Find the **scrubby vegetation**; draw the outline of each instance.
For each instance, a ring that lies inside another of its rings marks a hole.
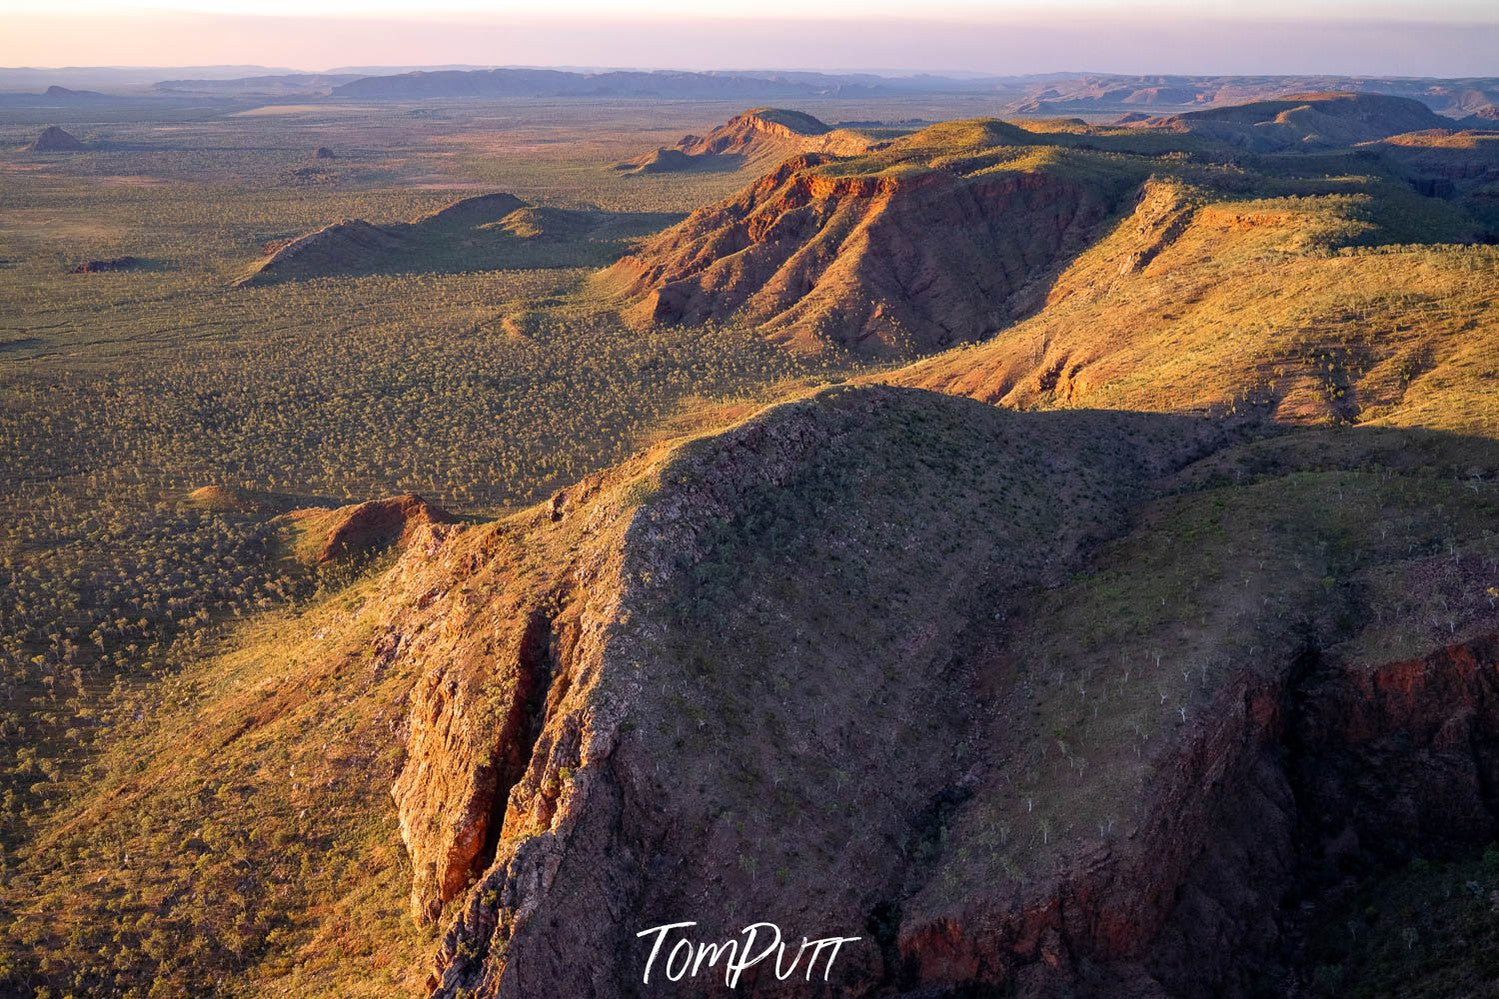
[[[273,611],[234,629],[235,652],[119,694],[110,702],[119,715],[106,750],[90,764],[87,791],[56,807],[52,822],[7,869],[0,971],[7,988],[54,996],[260,994],[269,981],[282,993],[380,997],[413,992],[420,985],[421,949],[429,940],[410,923],[403,902],[409,867],[389,815],[386,784],[399,753],[394,705],[411,680],[359,645],[357,624],[345,646],[330,654],[288,655],[287,649],[316,646],[322,634],[361,613],[368,582],[355,585],[301,619]]]
[[[1311,996],[1368,999],[1397,995],[1417,999],[1487,995],[1499,975],[1495,912],[1499,897],[1499,845],[1491,845],[1478,856],[1431,860],[1417,857],[1403,868],[1351,885],[1316,912],[1302,959],[1308,970],[1308,992]]]
[[[505,516],[654,441],[737,425],[764,402],[857,374],[1021,409],[1116,409],[1150,413],[1016,415],[910,392],[781,483],[736,498],[748,515],[716,524],[667,597],[668,648],[702,683],[666,693],[651,745],[699,751],[710,794],[751,868],[758,822],[796,823],[815,793],[829,820],[806,834],[831,856],[862,823],[840,795],[852,777],[829,731],[817,784],[798,798],[758,767],[713,756],[748,726],[786,721],[754,713],[811,677],[809,703],[849,707],[816,678],[830,668],[886,692],[857,715],[898,745],[936,702],[902,701],[898,671],[919,653],[957,670],[1006,641],[1029,654],[1002,663],[1013,686],[985,701],[1008,765],[959,817],[949,800],[893,849],[924,871],[916,903],[936,914],[974,882],[1017,878],[1066,843],[1113,839],[1132,826],[1153,757],[1263,657],[1315,644],[1351,661],[1416,654],[1487,619],[1496,597],[1495,317],[1492,182],[1447,190],[1417,177],[1448,144],[1424,141],[1420,161],[1365,150],[1249,158],[1199,135],[1054,122],[959,121],[903,137],[868,157],[825,162],[822,177],[1035,174],[1102,198],[1086,249],[1067,244],[1028,318],[989,341],[895,371],[874,370],[826,338],[795,354],[738,321],[628,326],[589,276],[635,239],[743,186],[732,170],[622,177],[609,164],[728,116],[722,107],[519,103],[285,109],[200,120],[180,105],[69,124],[88,149],[40,164],[15,151],[0,156],[0,759],[0,989],[40,995],[403,994],[418,990],[429,936],[406,919],[410,872],[389,804],[410,677],[367,629],[372,563],[309,567],[282,512],[413,492],[472,521]],[[1318,989],[1442,988],[1471,974],[1419,968],[1383,908],[1414,905],[1423,941],[1451,921],[1429,911],[1434,892],[1459,897],[1469,934],[1493,872],[1460,859],[1370,882],[1344,923],[1308,937]],[[388,226],[484,191],[511,191],[528,202],[475,244],[455,241],[386,265],[258,287],[229,287],[267,247],[348,217]],[[968,586],[993,561],[1048,585],[1023,597],[993,572],[934,623],[917,585]],[[999,593],[1019,609],[966,633],[962,615]],[[1146,483],[1194,440],[1205,457],[1174,481]],[[11,110],[0,121],[0,148],[15,149],[36,126]],[[128,257],[138,268],[72,274],[78,262]],[[805,403],[837,412],[861,393],[833,391]],[[338,156],[310,168],[306,150],[327,144]],[[1060,575],[1063,547],[1088,567]],[[769,802],[763,814],[743,813],[748,793]],[[902,233],[930,229],[914,211]]]

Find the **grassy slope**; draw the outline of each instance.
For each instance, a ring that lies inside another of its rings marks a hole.
[[[298,616],[275,613],[237,629],[219,655],[155,686],[92,769],[93,786],[72,805],[61,808],[9,877],[5,965],[16,981],[51,981],[61,995],[310,994],[381,996],[412,993],[420,984],[424,939],[410,922],[403,901],[410,868],[396,834],[387,789],[400,749],[390,736],[401,718],[395,707],[412,681],[400,668],[382,671],[361,639],[361,612],[372,585],[364,582]],[[337,635],[337,649],[321,644],[328,634]]]
[[[1419,238],[1440,240],[1460,233],[1460,223],[1442,232],[1447,205],[1438,202],[1426,216],[1415,196],[1382,182],[1349,178],[1329,181],[1325,192],[1286,198],[1232,197],[1172,182],[1156,182],[1135,213],[1056,280],[1046,310],[989,342],[919,362],[893,376],[898,382],[1020,407],[1093,407],[1182,412],[1256,411],[1285,423],[1380,423],[1483,432],[1499,423],[1491,384],[1499,372],[1499,340],[1492,288],[1499,273],[1499,253],[1492,248],[1408,242]],[[1418,218],[1428,232],[1413,232]]]

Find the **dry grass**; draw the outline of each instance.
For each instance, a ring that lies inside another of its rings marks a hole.
[[[1300,198],[1224,200],[1203,190],[1160,183],[1138,211],[1058,278],[1043,312],[983,344],[918,362],[892,380],[1021,408],[1084,407],[1166,412],[1257,413],[1284,423],[1378,423],[1484,433],[1499,421],[1492,381],[1499,376],[1499,319],[1492,290],[1499,277],[1499,252],[1490,247],[1390,244],[1377,212],[1357,196],[1330,194]],[[1170,227],[1177,217],[1191,218],[1179,231]]]
[[[182,995],[216,994],[388,996],[418,991],[426,938],[411,925],[403,902],[410,868],[398,838],[387,788],[400,749],[391,736],[400,719],[398,704],[412,680],[398,668],[382,671],[360,640],[368,584],[360,584],[295,617],[274,612],[233,632],[222,655],[208,656],[191,670],[128,694],[136,714],[117,729],[74,802],[58,809],[48,827],[8,875],[9,918],[2,961],[20,979],[53,981],[61,994]]]

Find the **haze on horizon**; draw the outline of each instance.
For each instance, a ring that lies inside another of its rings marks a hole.
[[[155,66],[260,65],[317,71],[346,66],[507,65],[703,69],[727,68],[963,72],[1018,74],[1054,71],[1229,74],[1325,74],[1458,77],[1499,74],[1499,6],[1487,0],[1382,0],[1263,0],[1161,0],[1145,6],[1114,0],[946,0],[911,17],[909,5],[891,0],[824,0],[814,5],[783,0],[721,0],[710,17],[688,0],[509,2],[443,0],[440,12],[407,0],[162,0],[147,4],[83,0],[63,8],[36,0],[7,0],[6,31],[0,37],[0,66]]]

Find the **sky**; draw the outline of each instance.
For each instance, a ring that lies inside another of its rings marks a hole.
[[[700,69],[784,69],[960,72],[1014,74],[1053,71],[1140,73],[1324,73],[1352,75],[1499,76],[1499,0],[1156,0],[1146,4],[1111,0],[939,0],[918,6],[910,0],[440,0],[433,5],[404,0],[153,0],[149,3],[102,0],[0,0],[0,66],[172,66],[252,64],[317,71],[338,67],[465,64]]]

